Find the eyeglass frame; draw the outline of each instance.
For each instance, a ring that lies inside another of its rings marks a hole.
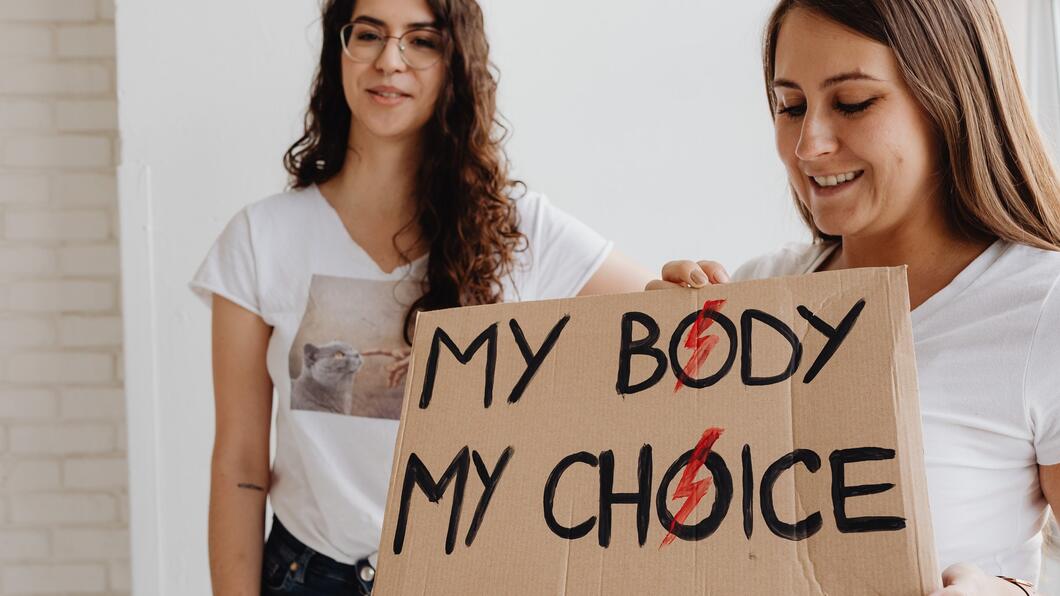
[[[397,40],[399,52],[403,63],[413,70],[426,70],[436,65],[445,55],[448,45],[446,36],[443,31],[419,27],[405,31],[401,36],[383,35],[380,30],[379,34],[382,42],[380,45],[379,52],[372,60],[360,61],[353,57],[349,51],[344,32],[348,29],[352,30],[356,25],[361,24],[378,29],[375,25],[368,23],[362,23],[355,21],[351,21],[344,24],[339,30],[340,44],[343,54],[351,61],[362,64],[374,62],[384,53],[391,39]],[[443,46],[436,61],[427,66],[416,67],[411,64],[405,54],[406,48],[403,40],[407,35],[423,31],[436,32],[441,38]]]

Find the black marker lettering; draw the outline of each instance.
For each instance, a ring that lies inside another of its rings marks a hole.
[[[559,537],[572,540],[584,537],[595,525],[597,518],[594,516],[572,528],[562,526],[555,517],[554,510],[554,498],[560,480],[564,472],[572,465],[576,463],[581,463],[596,467],[598,463],[598,458],[587,452],[578,452],[564,458],[555,466],[546,483],[543,498],[545,520],[550,530]]]
[[[483,344],[487,344],[487,354],[484,390],[484,405],[487,409],[492,404],[494,377],[497,358],[497,345],[498,325],[494,323],[480,334],[468,347],[465,351],[461,351],[446,332],[440,327],[436,328],[432,341],[425,369],[425,376],[419,403],[420,409],[425,409],[429,406],[433,393],[441,345],[444,344],[462,365],[468,364]]]
[[[685,541],[697,541],[707,538],[717,530],[727,514],[733,495],[732,477],[724,460],[718,453],[711,451],[707,458],[705,465],[711,474],[715,491],[715,499],[709,515],[698,523],[691,526],[680,523],[674,524],[674,515],[669,511],[667,499],[670,485],[679,472],[691,461],[693,450],[689,450],[679,457],[670,467],[664,475],[656,496],[657,516],[664,529]]]
[[[647,314],[639,312],[628,312],[623,315],[621,327],[621,342],[616,390],[620,395],[629,395],[648,389],[656,384],[664,376],[667,362],[664,352],[654,346],[659,337],[660,331],[658,324]],[[650,377],[639,383],[630,385],[631,359],[634,355],[650,356],[656,360],[656,368]],[[646,337],[636,341],[632,339],[634,322],[638,323],[647,329],[648,333]]]
[[[870,516],[850,518],[846,515],[845,502],[846,498],[882,493],[894,487],[892,483],[852,486],[845,486],[845,465],[851,463],[894,459],[895,450],[871,447],[835,450],[829,457],[832,474],[832,500],[837,527],[841,533],[851,533],[901,530],[906,527],[906,520],[900,517],[882,516]]]
[[[650,516],[652,477],[652,449],[650,445],[644,444],[640,451],[637,471],[638,491],[631,493],[614,493],[614,453],[609,450],[601,453],[599,459],[600,486],[598,540],[600,546],[607,548],[610,542],[612,519],[612,505],[617,504],[634,504],[638,507],[636,515],[639,546],[643,546],[646,540]]]
[[[689,327],[696,323],[700,316],[700,311],[693,312],[684,318],[673,333],[669,347],[670,366],[673,372],[683,385],[692,388],[703,388],[711,386],[723,378],[731,369],[734,364],[737,353],[737,332],[734,324],[727,316],[711,309],[702,311],[703,318],[713,320],[721,326],[727,334],[729,342],[729,351],[725,361],[716,373],[700,379],[695,379],[688,376],[679,361],[678,351],[681,347],[682,338]]]
[[[820,512],[815,512],[805,519],[794,524],[789,524],[779,520],[774,507],[773,491],[775,483],[783,472],[792,467],[797,463],[803,463],[810,472],[814,473],[820,468],[821,462],[820,458],[815,452],[805,449],[798,449],[783,456],[771,465],[763,475],[760,491],[760,500],[763,517],[767,527],[777,536],[793,541],[798,541],[808,538],[821,530],[823,523]]]
[[[516,403],[521,397],[526,388],[558,340],[564,328],[570,320],[569,314],[561,318],[549,333],[536,354],[531,349],[519,324],[514,318],[510,320],[510,327],[514,337],[527,366],[525,370],[513,388],[508,398],[508,403]]]
[[[804,377],[803,383],[810,383],[833,356],[850,332],[866,304],[865,300],[861,299],[853,306],[837,327],[833,327],[819,318],[805,306],[800,305],[797,309],[800,315],[805,319],[817,330],[828,338],[825,345]]]
[[[753,532],[753,495],[754,485],[752,461],[750,445],[745,443],[742,450],[742,463],[743,467],[742,474],[742,497],[743,527],[746,538],[750,539]]]
[[[480,498],[465,540],[465,546],[471,546],[481,525],[487,508],[499,481],[514,451],[513,447],[509,446],[501,454],[492,474],[488,470],[477,451],[472,451],[472,459],[477,473],[484,487],[484,491]]]
[[[802,352],[802,345],[792,329],[779,319],[760,310],[749,309],[744,311],[741,317],[741,334],[742,338],[741,355],[741,379],[744,385],[751,386],[763,386],[783,382],[794,374],[800,364]],[[754,320],[764,323],[779,333],[791,345],[791,355],[786,369],[776,375],[767,377],[757,377],[753,375],[752,364],[752,347],[753,325]]]
[[[407,524],[412,491],[417,484],[431,502],[436,503],[442,498],[451,480],[456,479],[445,547],[446,554],[451,554],[455,545],[456,533],[459,523],[464,490],[467,480],[469,464],[469,448],[465,446],[456,456],[436,483],[430,472],[420,458],[414,453],[410,454],[401,491],[398,520],[395,534],[393,550],[394,554],[401,554]]]

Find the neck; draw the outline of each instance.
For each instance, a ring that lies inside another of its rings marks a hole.
[[[395,140],[380,139],[361,129],[356,135],[352,129],[345,162],[339,173],[323,185],[328,189],[327,195],[338,212],[343,213],[357,212],[362,217],[407,221],[415,214],[415,178],[422,156],[420,139],[416,138],[406,138]]]
[[[911,308],[915,308],[946,286],[965,268],[989,246],[990,241],[965,237],[944,222],[936,221],[922,226],[906,225],[878,234],[851,236],[844,236],[842,243],[827,268],[836,269],[867,267],[877,267],[908,266],[908,279]]]

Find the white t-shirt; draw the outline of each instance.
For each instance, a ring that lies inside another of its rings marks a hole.
[[[1048,506],[1039,487],[1038,465],[1060,464],[1060,254],[998,240],[956,276],[951,283],[911,312],[919,385],[929,498],[937,552],[941,568],[957,562],[972,562],[992,575],[1004,575],[1038,581],[1041,555],[1041,531]],[[837,245],[793,245],[745,264],[732,277],[737,281],[815,272]]]
[[[267,367],[278,396],[276,457],[273,463],[270,496],[273,509],[288,530],[308,546],[340,562],[352,563],[377,551],[403,395],[402,388],[388,388],[386,366],[395,360],[383,352],[406,347],[402,338],[403,318],[408,305],[419,295],[419,282],[426,273],[426,256],[387,274],[353,241],[333,208],[315,186],[272,196],[243,208],[227,225],[189,285],[209,303],[213,292],[259,315],[273,329],[267,352]],[[520,231],[526,235],[529,249],[516,255],[517,269],[502,282],[505,300],[537,300],[575,296],[608,256],[612,244],[553,205],[541,194],[528,193],[515,201]]]

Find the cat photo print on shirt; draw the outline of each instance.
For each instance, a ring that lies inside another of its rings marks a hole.
[[[289,354],[289,366],[291,381],[290,406],[292,410],[304,410],[370,418],[399,419],[401,410],[404,376],[392,383],[387,367],[399,361],[409,351],[400,332],[406,310],[420,289],[412,280],[383,281],[314,275],[311,281],[306,309]]]

